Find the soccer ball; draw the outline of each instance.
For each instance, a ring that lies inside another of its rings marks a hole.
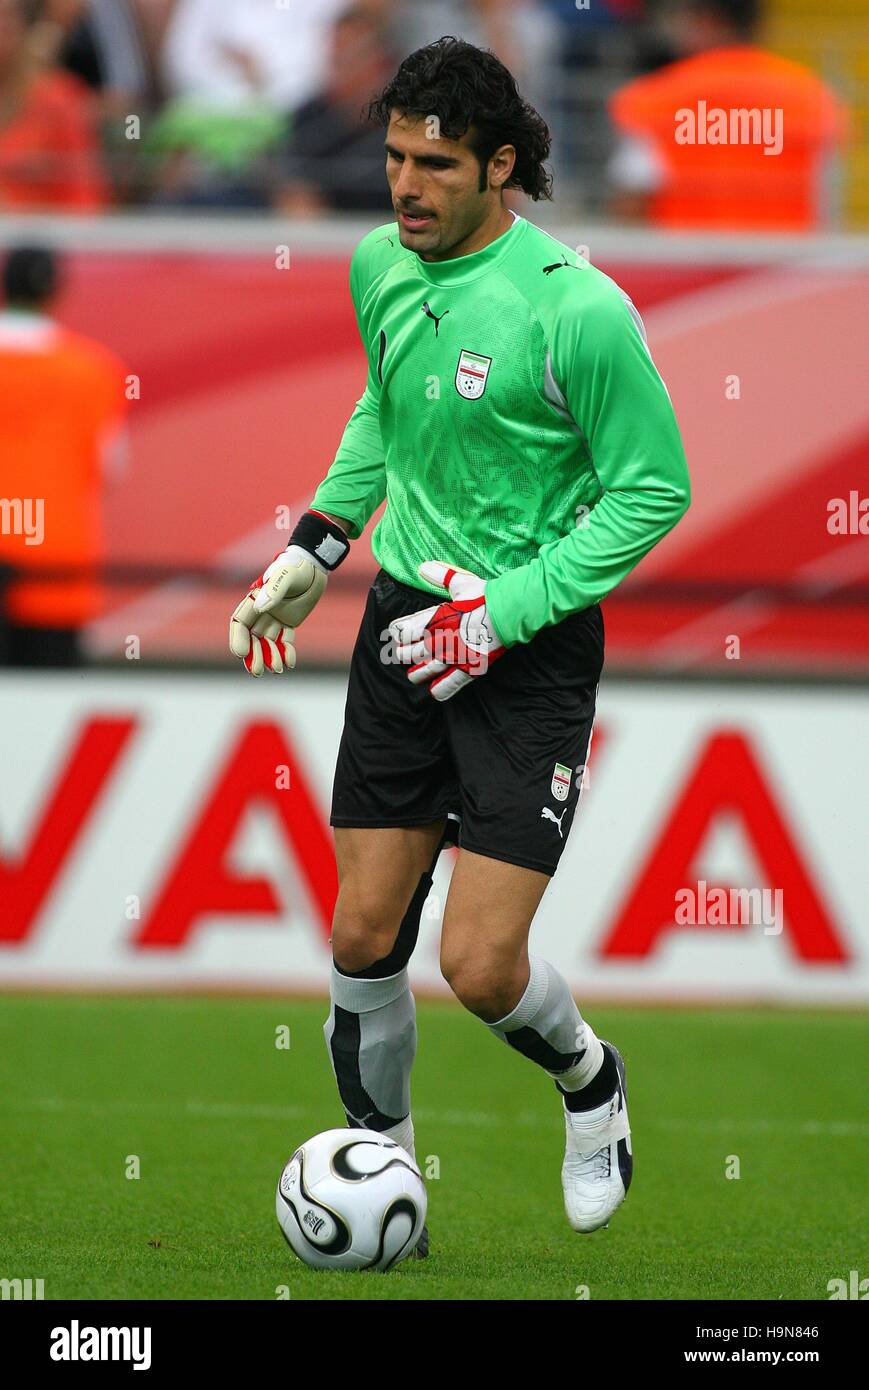
[[[419,1169],[406,1151],[384,1135],[363,1129],[332,1129],[313,1137],[296,1150],[281,1172],[276,1195],[276,1218],[287,1241],[299,1258],[316,1269],[365,1269],[388,1270],[409,1254],[415,1247],[426,1219],[427,1195]]]

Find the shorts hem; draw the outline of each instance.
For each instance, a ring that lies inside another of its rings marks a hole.
[[[330,816],[329,825],[335,828],[412,828],[428,824],[441,819],[446,819],[452,811],[448,808],[442,811],[418,817],[408,818],[388,818],[384,817],[367,819],[353,816],[339,817]]]
[[[459,844],[459,849],[466,849],[481,856],[488,857],[507,863],[541,872],[550,877],[554,875],[558,866],[536,860],[520,855],[484,847],[463,840]]]

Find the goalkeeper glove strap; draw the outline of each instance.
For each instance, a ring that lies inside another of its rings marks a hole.
[[[308,552],[323,570],[331,573],[342,563],[349,553],[350,543],[344,531],[321,512],[313,510],[307,510],[298,522],[289,540],[288,547],[295,545]]]

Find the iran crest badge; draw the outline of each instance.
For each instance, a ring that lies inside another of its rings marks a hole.
[[[456,389],[463,398],[470,400],[479,399],[484,393],[493,358],[462,350],[459,358],[455,380]]]
[[[571,783],[571,769],[567,766],[556,762],[551,784],[551,793],[558,801],[566,801]]]

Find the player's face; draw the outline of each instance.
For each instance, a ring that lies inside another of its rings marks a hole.
[[[468,134],[455,141],[437,135],[435,118],[403,116],[397,112],[392,115],[386,137],[386,170],[402,245],[429,259],[443,259],[452,254],[463,254],[463,245],[501,206],[500,189],[509,174],[515,157],[511,146],[495,153],[487,169],[486,185],[481,192],[480,162],[470,146]]]

